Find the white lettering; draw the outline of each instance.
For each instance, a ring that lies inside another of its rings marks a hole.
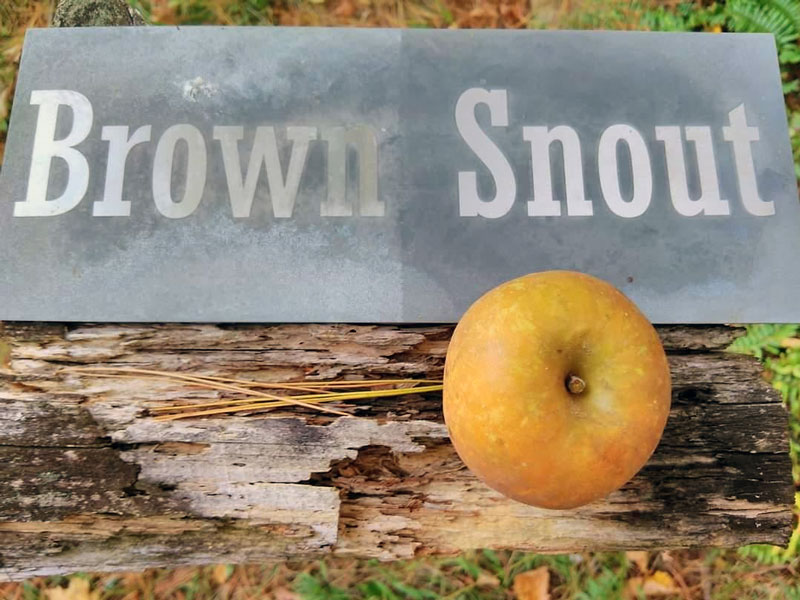
[[[562,149],[567,206],[567,214],[573,216],[591,216],[593,212],[592,202],[585,198],[581,149],[578,135],[574,129],[564,124],[548,130],[548,127],[523,127],[523,139],[530,142],[531,150],[533,182],[533,199],[528,202],[528,216],[561,216],[561,203],[553,198],[550,156],[550,145],[556,141],[560,142]]]
[[[637,130],[629,125],[617,124],[607,128],[601,136],[598,151],[598,164],[601,188],[605,200],[611,211],[621,217],[634,218],[643,214],[649,206],[652,195],[652,174],[649,155],[645,141]],[[629,148],[631,163],[633,187],[632,199],[626,201],[622,196],[619,184],[619,176],[617,156],[617,146],[620,141],[624,141]]]
[[[385,212],[384,203],[378,199],[377,151],[377,141],[373,130],[365,125],[358,125],[350,128],[340,127],[326,127],[321,129],[320,138],[327,143],[327,199],[321,203],[320,212],[321,216],[332,217],[353,216],[353,208],[346,195],[348,146],[354,147],[358,158],[358,167],[359,185],[358,196],[359,216],[383,216]]]
[[[750,143],[760,139],[759,129],[755,127],[750,127],[747,123],[744,104],[741,104],[729,112],[729,126],[723,127],[723,135],[725,140],[732,143],[737,175],[738,184],[742,202],[748,212],[756,216],[769,216],[775,214],[774,202],[762,200],[759,195]]]
[[[693,142],[697,159],[700,187],[700,197],[693,201],[689,196],[685,159],[680,127],[674,126],[657,126],[655,130],[656,139],[664,142],[668,177],[672,202],[677,212],[684,216],[694,216],[699,214],[712,215],[730,215],[730,208],[726,200],[721,199],[718,181],[710,127],[686,127],[686,139]]]
[[[205,187],[207,171],[207,157],[205,141],[200,131],[194,126],[187,124],[179,124],[170,127],[163,133],[156,148],[153,171],[153,193],[155,204],[160,213],[166,217],[174,219],[184,218],[192,214],[199,204]],[[175,149],[178,141],[184,141],[187,146],[187,158],[186,181],[183,198],[176,203],[172,197],[171,182]]]
[[[261,126],[257,128],[245,177],[242,177],[240,157],[238,143],[244,136],[243,126],[218,126],[213,129],[213,138],[220,142],[233,217],[249,217],[262,164],[265,164],[274,217],[287,218],[292,216],[302,174],[305,167],[310,141],[317,138],[317,129],[313,127],[303,127],[289,126],[286,131],[287,139],[293,143],[286,176],[284,180],[274,127]]]
[[[475,109],[478,104],[486,104],[490,112],[490,122],[493,127],[508,127],[508,117],[507,94],[506,90],[488,90],[480,88],[471,88],[462,93],[457,102],[455,110],[456,125],[461,136],[470,148],[491,172],[495,185],[495,197],[487,201],[481,200],[478,193],[477,176],[476,171],[459,171],[458,178],[459,211],[461,216],[483,216],[489,218],[498,218],[508,214],[516,198],[516,181],[510,164],[502,152],[478,125],[475,115]]]
[[[129,126],[104,126],[101,131],[101,139],[109,142],[106,178],[103,198],[93,204],[93,216],[130,216],[131,202],[122,198],[126,160],[131,149],[136,145],[149,141],[151,134],[151,126],[140,126],[132,136],[128,137]]]
[[[67,90],[36,90],[31,92],[30,105],[39,105],[26,198],[24,201],[16,201],[14,207],[14,217],[54,216],[67,212],[79,204],[87,191],[90,171],[88,162],[84,155],[73,147],[85,139],[91,130],[93,115],[92,105],[86,97],[78,92]],[[67,184],[61,196],[52,200],[46,200],[52,160],[55,156],[62,158],[67,164]],[[72,129],[66,137],[60,140],[55,140],[58,110],[61,105],[66,105],[72,110],[73,118]]]

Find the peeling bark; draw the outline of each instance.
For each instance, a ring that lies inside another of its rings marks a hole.
[[[68,365],[134,367],[275,381],[348,377],[440,377],[452,327],[403,327],[350,325],[73,325],[6,324],[0,335],[0,482],[0,578],[13,579],[79,570],[123,570],[165,565],[272,560],[331,553],[387,560],[485,547],[556,551],[713,545],[728,546],[754,542],[784,543],[791,531],[792,482],[786,435],[786,416],[778,396],[762,378],[758,361],[722,352],[737,332],[728,327],[663,327],[659,330],[670,360],[674,386],[671,416],[659,449],[636,478],[610,497],[577,510],[547,512],[510,501],[484,486],[463,466],[448,441],[437,393],[352,404],[358,418],[336,418],[296,408],[268,414],[159,422],[149,417],[148,408],[174,400],[220,398],[218,392],[139,378],[109,380],[58,371]]]

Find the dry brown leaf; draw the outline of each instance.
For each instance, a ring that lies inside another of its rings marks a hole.
[[[626,597],[631,598],[638,598],[641,592],[647,597],[670,596],[678,594],[679,590],[670,574],[664,571],[658,571],[647,577],[635,577],[628,580],[626,587]]]
[[[646,575],[648,571],[649,552],[645,551],[627,551],[625,554],[628,560],[636,565],[639,571],[642,575]]]
[[[649,583],[654,590],[661,589],[669,592],[670,593],[677,591],[676,585],[671,575],[665,571],[657,571],[646,579],[645,584]]]
[[[550,600],[549,587],[549,572],[547,566],[543,566],[533,570],[521,573],[515,577],[513,585],[515,595],[518,600]]]
[[[503,26],[509,28],[525,28],[530,19],[523,6],[519,3],[509,4],[504,3],[500,5],[500,13],[503,18]]]
[[[494,575],[485,572],[481,572],[478,576],[475,581],[475,585],[478,587],[483,587],[496,588],[500,586],[500,580]]]
[[[356,11],[356,7],[354,3],[350,0],[340,0],[337,6],[333,11],[333,14],[338,17],[345,18],[349,18],[353,16]]]
[[[214,581],[217,585],[222,585],[226,583],[229,578],[229,573],[227,565],[223,564],[218,564],[213,567],[212,577]]]
[[[90,585],[87,580],[77,577],[72,577],[67,588],[58,587],[45,589],[44,594],[48,600],[100,600],[100,591],[91,591]]]

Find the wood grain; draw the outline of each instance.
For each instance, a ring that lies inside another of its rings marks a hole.
[[[718,545],[729,546],[753,542],[784,543],[790,533],[793,492],[786,434],[786,415],[778,396],[762,378],[758,361],[723,352],[738,331],[728,327],[661,327],[659,331],[670,358],[674,388],[672,413],[662,442],[646,467],[629,484],[606,499],[574,511],[545,511],[511,502],[485,487],[465,469],[447,440],[438,393],[352,405],[359,418],[333,418],[299,408],[268,414],[161,422],[153,420],[147,409],[174,400],[220,398],[219,393],[172,382],[136,378],[108,380],[59,371],[64,366],[124,366],[275,381],[336,378],[440,377],[452,326],[279,325],[271,326],[6,324],[0,338],[0,578],[14,579],[79,570],[125,570],[161,565],[261,561],[330,553],[387,560],[485,547],[554,551]]]

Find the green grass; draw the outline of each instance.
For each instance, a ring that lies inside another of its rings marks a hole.
[[[150,0],[129,0],[129,4],[137,10],[148,24],[158,24],[164,22],[176,23],[189,25],[212,24],[239,25],[247,26],[258,25],[268,25],[273,23],[272,0],[238,0],[234,2],[223,0],[173,0],[168,3]]]
[[[103,600],[161,599],[206,600],[229,598],[245,599],[308,600],[503,600],[514,597],[514,579],[521,573],[542,567],[549,571],[549,592],[553,600],[604,600],[645,597],[636,593],[647,576],[665,582],[675,593],[665,597],[703,598],[703,589],[710,589],[713,600],[800,598],[796,574],[797,562],[767,557],[768,546],[746,550],[711,550],[703,552],[650,552],[643,568],[624,553],[617,552],[546,555],[507,551],[473,551],[451,558],[430,558],[382,564],[374,560],[336,559],[274,565],[221,565],[200,568],[152,569],[144,572],[109,575],[79,573],[68,577],[39,578],[22,584],[0,584],[0,598],[48,599],[48,591],[69,586],[77,587],[76,580],[87,581],[88,588]],[[88,600],[85,594],[72,600]]]

